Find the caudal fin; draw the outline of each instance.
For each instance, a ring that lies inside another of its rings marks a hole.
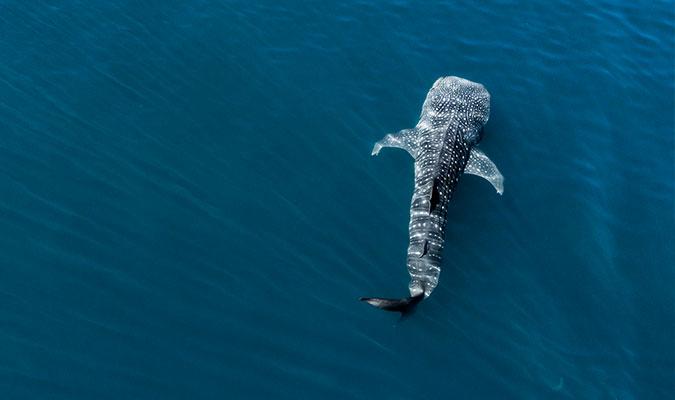
[[[396,299],[366,297],[361,297],[359,300],[367,303],[375,307],[388,311],[399,312],[403,314],[410,312],[418,303],[424,299],[424,293],[419,293],[421,294],[411,297]]]

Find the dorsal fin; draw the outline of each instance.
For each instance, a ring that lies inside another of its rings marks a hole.
[[[440,185],[440,180],[438,177],[434,179],[432,186],[430,201],[430,206],[429,211],[430,215],[437,207],[440,203],[441,199],[441,195],[439,191]]]
[[[425,239],[423,244],[422,247],[422,248],[418,257],[421,258],[428,253],[429,247],[429,241]]]

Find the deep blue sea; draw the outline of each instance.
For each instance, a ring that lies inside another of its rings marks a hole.
[[[169,1],[0,0],[0,399],[675,399],[675,2],[669,1],[438,2],[380,1],[309,2],[193,0]],[[484,84],[492,96],[492,111],[481,146],[505,175],[505,194],[499,197],[486,180],[465,175],[450,205],[444,264],[438,289],[404,320],[358,301],[359,296],[401,297],[407,294],[406,256],[414,164],[405,152],[389,148],[371,158],[371,148],[384,134],[415,126],[425,95],[437,77],[456,75]]]

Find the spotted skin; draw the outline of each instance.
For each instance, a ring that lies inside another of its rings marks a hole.
[[[398,147],[407,150],[415,159],[415,185],[410,207],[409,240],[407,267],[411,277],[409,288],[411,296],[423,295],[428,297],[437,286],[440,273],[447,219],[447,205],[454,192],[470,158],[472,147],[480,141],[483,127],[489,118],[490,96],[486,89],[480,84],[456,77],[445,77],[436,81],[427,95],[418,124],[414,129],[407,129],[392,135],[388,135],[375,145],[372,154],[377,154],[382,147]]]

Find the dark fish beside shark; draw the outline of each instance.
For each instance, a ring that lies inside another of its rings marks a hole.
[[[499,194],[503,194],[503,177],[492,161],[475,146],[481,140],[484,126],[488,120],[490,108],[490,95],[482,85],[457,77],[445,77],[437,80],[427,95],[423,105],[419,122],[414,129],[405,129],[395,134],[389,134],[375,144],[371,155],[377,155],[383,147],[394,147],[406,150],[415,159],[415,185],[410,208],[409,241],[407,266],[411,279],[409,285],[410,297],[394,299],[364,297],[360,299],[380,309],[404,313],[410,310],[423,299],[429,296],[437,285],[440,272],[447,219],[447,205],[463,173],[478,175],[488,180]]]

